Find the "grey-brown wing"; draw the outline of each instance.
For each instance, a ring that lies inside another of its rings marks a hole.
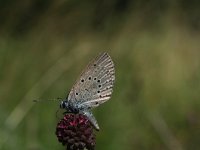
[[[108,54],[109,53],[102,53],[91,62],[90,62],[86,68],[82,73],[80,77],[72,88],[69,94],[68,99],[70,101],[75,101],[82,105],[92,107],[90,108],[96,107],[100,104],[101,104],[110,99],[113,90],[113,86],[115,78],[115,75],[114,64],[111,58]]]

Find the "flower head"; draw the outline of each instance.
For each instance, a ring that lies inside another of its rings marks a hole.
[[[82,150],[85,148],[89,150],[94,150],[95,144],[95,135],[93,131],[93,127],[87,117],[81,114],[66,114],[63,119],[62,118],[58,124],[57,123],[56,133],[58,140],[58,141],[67,146],[67,150]]]

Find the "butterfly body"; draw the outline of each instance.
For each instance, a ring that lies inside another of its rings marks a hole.
[[[65,109],[67,113],[79,113],[84,115],[87,116],[90,121],[95,128],[95,129],[99,130],[99,127],[97,122],[95,118],[91,112],[91,109],[96,107],[110,99],[115,78],[115,73],[113,61],[112,61],[110,56],[106,53],[102,53],[90,63],[89,64],[83,72],[80,77],[72,88],[67,98],[61,102],[60,107],[61,108]]]

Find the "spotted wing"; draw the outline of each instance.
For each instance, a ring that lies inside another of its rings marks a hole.
[[[114,64],[110,56],[106,52],[101,54],[97,57],[91,62],[90,62],[86,68],[82,73],[80,77],[72,88],[69,94],[68,99],[70,101],[76,102],[81,105],[86,107],[89,108],[97,107],[98,105],[103,103],[109,99],[110,99],[113,90],[113,86],[115,78],[115,75]]]

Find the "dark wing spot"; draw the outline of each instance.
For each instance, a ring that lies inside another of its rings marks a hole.
[[[91,77],[87,78],[90,80],[91,80]]]
[[[94,67],[96,67],[96,64],[94,64]]]
[[[78,95],[78,93],[75,94]]]
[[[97,93],[100,93],[100,91],[97,91]]]
[[[84,82],[84,79],[82,79],[81,82]]]
[[[96,78],[95,76],[94,80],[98,79]]]
[[[96,102],[96,104],[97,106],[98,102]]]
[[[100,88],[101,86],[102,85],[97,86]]]
[[[100,80],[97,80],[97,82],[100,82]]]

